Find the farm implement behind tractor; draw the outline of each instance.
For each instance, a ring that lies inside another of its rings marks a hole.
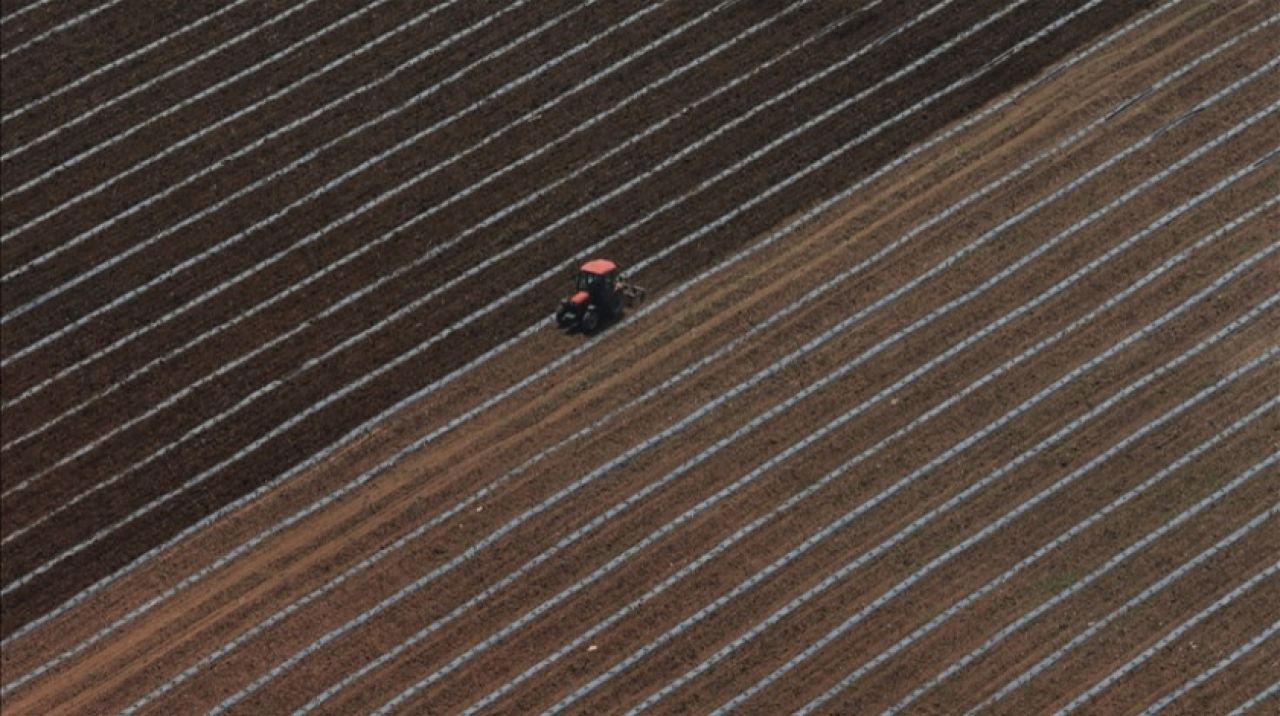
[[[603,259],[596,259],[582,264],[575,277],[575,293],[563,301],[556,313],[556,323],[562,327],[576,327],[585,333],[592,333],[603,324],[617,319],[625,308],[644,300],[645,290],[619,278],[619,269],[615,262]]]

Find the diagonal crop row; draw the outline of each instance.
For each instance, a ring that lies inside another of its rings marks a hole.
[[[462,326],[472,322],[529,290],[537,282],[545,279],[560,268],[554,267],[536,279],[520,287],[508,291],[501,299],[488,303],[454,325],[337,391],[276,427],[230,457],[185,482],[180,488],[156,499],[111,526],[99,531],[89,542],[83,542],[68,550],[38,569],[7,585],[0,592],[8,593],[62,561],[168,501],[179,492],[187,490],[206,481],[229,465],[242,459],[276,437],[283,434],[311,416],[416,356],[437,343]],[[737,169],[760,158],[763,154],[833,113],[835,109],[846,107],[888,82],[894,81],[919,67],[964,39],[1004,16],[1026,0],[1017,1],[980,22],[871,88],[842,102],[834,108],[753,153],[699,185],[692,193],[696,193],[713,183],[720,181]],[[202,432],[216,421],[220,421],[243,408],[259,395],[289,379],[278,380],[238,403],[231,409],[188,432],[182,440],[187,440]],[[665,256],[673,249],[696,240],[720,225],[719,220],[667,247],[645,261]],[[1100,1],[1093,0],[1062,18],[1036,36],[1037,40]],[[783,183],[767,191],[763,196],[775,193],[783,186],[819,166],[828,163],[837,155],[833,154],[823,158]],[[935,97],[962,86],[995,65],[990,63],[986,67],[939,92]],[[364,332],[339,344],[333,350],[340,350],[353,341],[382,326],[375,324]],[[589,252],[616,239],[623,232],[616,232],[585,251]],[[759,201],[758,198],[736,209],[730,214],[737,214]],[[308,369],[321,359],[311,359],[299,371]],[[842,152],[865,138],[860,137],[842,147]],[[665,204],[653,213],[665,211],[674,205],[674,201]],[[647,220],[646,218],[629,225],[628,230]],[[1006,61],[1012,54],[1006,53],[999,61]],[[167,452],[172,445],[160,449]],[[1029,42],[1025,41],[1019,46],[1027,46]]]
[[[409,403],[428,395],[528,338],[542,325],[537,323],[482,355],[471,363],[418,391],[355,429],[329,447],[288,471],[185,529],[180,533],[79,593],[53,611],[32,622],[5,639],[6,643],[31,633],[44,624],[63,615],[232,511],[276,488]],[[281,530],[315,511],[310,508],[247,542],[111,623],[78,645],[56,657],[21,680],[26,681],[52,669],[189,587],[199,582],[212,572],[236,560]],[[593,339],[529,374],[514,385],[494,395],[398,453],[381,466],[382,470],[498,404],[598,345],[600,339]],[[696,280],[702,280],[723,271],[796,231],[833,206],[845,200],[864,184],[859,185],[831,196],[758,243],[750,245],[700,273]],[[1005,108],[1037,86],[1038,81],[975,114],[894,160],[873,175],[871,179],[906,163],[924,151],[937,146]],[[1179,4],[1179,0],[1168,1],[1136,18],[1098,42],[1061,63],[1046,76],[1051,77],[1095,54],[1116,40]],[[628,323],[639,320],[679,297],[688,288],[688,284],[663,295],[623,322]],[[314,505],[316,509],[367,482],[377,470],[361,477]]]
[[[422,584],[417,584],[415,587],[420,589],[422,586]],[[393,602],[392,599],[389,599],[390,602],[394,603],[395,600],[396,601],[398,601],[398,599],[394,599],[393,597],[394,600]],[[615,463],[613,464],[619,464],[621,463],[616,460],[616,461],[612,461]],[[487,538],[485,542],[489,542]],[[812,348],[809,349],[812,350]],[[808,393],[805,394],[808,395]],[[630,455],[630,453],[627,454]],[[545,507],[542,508],[545,509]],[[435,575],[438,576],[438,574]],[[847,329],[847,324],[846,327]],[[365,620],[360,620],[363,621]],[[284,670],[279,670],[282,671]],[[648,447],[647,445],[646,447]]]
[[[1280,632],[1280,620],[1279,618],[1249,640],[1207,669],[1164,696],[1143,711],[1141,716],[1155,716],[1171,704],[1205,683],[1240,659],[1246,656]]]
[[[1227,606],[1263,581],[1280,573],[1280,561],[1277,561],[1249,578],[1231,591],[1178,625],[1160,639],[1071,701],[1056,713],[1062,716],[1072,713],[1109,688],[1161,650],[1165,648],[1195,626]],[[1254,470],[1260,471],[1270,468],[1280,461],[1280,452],[1275,452],[1262,462],[1255,466]],[[1280,513],[1280,504],[1276,504],[1265,513],[1270,518]]]
[[[1193,461],[1274,408],[1279,402],[1272,399],[1185,454],[1146,480],[1041,547],[988,584],[1001,583],[1090,528],[1129,502],[1144,494]],[[1027,614],[1011,622],[963,657],[950,664],[937,675],[926,681],[887,710],[886,714],[898,714],[927,693],[984,656],[1024,626],[1103,576],[1149,544],[1150,539],[1137,547],[1117,554],[1094,573],[1079,580]],[[987,593],[989,589],[985,586],[973,592],[884,653],[891,655],[917,640]],[[847,686],[843,679],[839,684],[842,689]]]
[[[1107,359],[1146,337],[1168,321],[1177,317],[1210,294],[1204,291],[1070,372],[969,437],[959,442],[878,495],[824,527],[799,546],[629,656],[558,703],[551,711],[563,710],[711,615],[764,580],[911,483],[918,481],[945,463],[1010,423],[1045,399]],[[683,675],[646,699],[636,710],[646,710],[729,656],[745,644],[857,569],[874,560],[940,516],[1041,452],[1056,444],[1090,420],[1225,338],[1256,318],[1279,299],[1273,298],[1270,303],[1257,307],[1193,348],[1150,372],[1005,465],[965,489],[874,548],[842,567]],[[829,473],[842,473],[865,458],[865,451]]]
[[[535,563],[539,563],[543,560],[543,556],[539,556],[539,558],[535,562],[530,564],[518,571],[519,572],[512,575],[525,572],[527,569],[532,567]],[[411,585],[411,588],[405,588],[411,591],[415,591],[425,585],[416,583],[413,585]],[[398,598],[402,595],[397,595],[397,597],[394,597],[388,600],[378,607],[377,609],[380,609],[388,603],[394,600],[398,601]],[[712,449],[713,451],[722,447],[726,444],[728,439],[720,442]],[[425,632],[434,631],[438,624],[433,624],[432,627],[429,627],[423,631]],[[573,533],[575,534],[565,539],[568,540],[575,539],[580,536],[582,536],[577,533]],[[678,472],[685,469],[690,465],[687,463],[676,470]],[[622,458],[618,458],[621,460],[625,460],[630,457],[630,453],[626,453]],[[705,455],[701,455],[694,459],[699,462],[701,459],[705,459]],[[365,621],[365,614],[356,620],[360,622]],[[747,427],[749,428],[747,431],[748,433],[750,428],[754,427],[755,423],[754,422]],[[552,550],[557,550],[564,545],[561,544]],[[804,394],[808,394],[811,392],[807,388],[806,391],[803,391]],[[375,666],[377,662],[371,662],[370,667]],[[503,585],[510,580],[504,579],[502,583]],[[642,495],[633,496],[633,499],[644,495],[640,494]],[[452,613],[448,619],[452,619],[454,615]],[[433,573],[432,577],[439,575]],[[478,546],[483,543],[479,543],[474,546]],[[1011,267],[1015,269],[1018,267],[1017,266]],[[878,306],[872,306],[872,308],[876,308]],[[734,437],[739,437],[736,433]],[[628,503],[632,500],[629,498]],[[846,369],[850,366],[845,366]],[[610,512],[610,514],[615,511],[615,510]],[[487,543],[488,539],[484,542]],[[646,488],[646,492],[647,490],[650,488]],[[826,378],[824,381],[819,382],[825,382]],[[622,507],[623,505],[618,506]],[[396,648],[399,649],[399,647]]]
[[[1161,578],[1099,620],[1090,623],[1089,627],[1012,679],[969,711],[970,714],[984,710],[1021,688],[1118,619],[1159,593],[1197,567],[1215,556],[1243,536],[1243,531],[1255,527],[1280,513],[1280,505],[1276,505],[1260,514],[1235,533]],[[1280,455],[1274,453],[1219,490],[1235,489],[1242,478],[1250,477],[1273,466]],[[1065,597],[1075,593],[1102,575],[1095,570],[1059,595]],[[1184,513],[1188,517],[1171,524],[1175,527],[1210,504],[1216,492]],[[1046,611],[1043,605],[1013,623],[1019,628]],[[1144,547],[1146,543],[1135,543],[1129,549],[1113,558],[1112,562],[1118,562]],[[1054,606],[1060,601],[1056,598],[1045,603]],[[1111,561],[1101,569],[1110,569]]]
[[[424,264],[474,234],[474,228],[436,246],[416,259],[397,268],[268,341],[193,383],[159,404],[59,460],[58,464],[41,471],[46,473],[95,447],[130,426],[150,417],[204,385],[342,310],[391,281]],[[402,234],[409,225],[401,226],[363,245],[338,261],[325,266],[301,281],[248,309],[230,320],[195,337],[182,346],[152,361],[82,402],[7,444],[6,449],[29,439],[161,365],[170,362],[213,336],[219,335]],[[527,163],[577,134],[598,124],[612,114],[746,38],[758,33],[788,13],[803,6],[804,2],[794,4],[747,29],[708,52],[638,90],[609,109],[593,117],[533,152],[489,175],[479,182],[418,215],[424,218],[460,200],[485,185]],[[130,340],[174,318],[251,275],[259,272],[321,236],[317,232],[191,301],[157,321],[140,328],[125,338]],[[487,138],[487,142],[527,119],[538,115],[565,97],[592,83],[602,76],[682,32],[721,6],[684,24],[583,81],[561,97],[537,108]],[[558,185],[605,161],[643,137],[635,135],[625,143],[553,183]],[[10,405],[18,404],[69,372],[64,371],[19,396]],[[90,363],[117,346],[119,342],[80,361],[77,365]],[[477,145],[448,160],[456,162],[481,145]],[[335,354],[338,350],[331,350],[309,366]],[[641,134],[647,136],[660,127],[654,125]]]
[[[952,347],[922,366],[759,466],[742,478],[660,528],[586,578],[460,656],[447,667],[432,674],[422,685],[437,681],[443,673],[459,666],[565,599],[617,568],[621,563],[777,466],[855,417],[864,413],[873,405],[884,401],[937,366],[1084,277],[1118,252],[1102,257],[1040,295]],[[829,484],[846,471],[841,470],[830,473],[724,540],[662,583],[582,634],[570,643],[475,704],[474,709],[486,707],[516,686],[594,637],[737,543]],[[907,434],[975,391],[1096,317],[1102,310],[1098,310],[1074,323],[1068,328],[1038,343],[1030,349],[943,402],[859,456],[861,462]],[[1108,302],[1105,308],[1110,308],[1155,277],[1149,274],[1145,279]]]
[[[392,553],[426,534],[429,530],[491,492],[495,488],[512,480],[567,445],[574,444],[617,416],[629,413],[658,394],[683,381],[705,366],[731,352],[751,338],[778,324],[785,318],[882,258],[887,252],[881,251],[871,258],[817,287],[711,354],[686,367],[673,377],[556,444],[544,449],[454,508],[439,515],[295,602],[283,608],[178,677],[177,684],[187,680],[198,670],[221,658],[252,638],[376,564]],[[1108,112],[1104,117],[1045,152],[915,228],[888,248],[894,249],[956,211],[1024,173],[1037,163],[1075,141],[1114,113]],[[1182,260],[1193,250],[1200,248],[1266,209],[1265,205],[1238,219],[1148,275],[1139,285],[1144,285]],[[1055,287],[1054,294],[1062,290],[1148,234],[1149,230],[1100,258]],[[1179,77],[1205,57],[1216,54],[1216,50],[1181,67],[1166,78]],[[171,689],[176,683],[168,681],[156,691],[163,693]],[[1126,100],[1118,107],[1130,108],[1133,104]],[[1156,87],[1166,84],[1164,79]]]
[[[382,276],[317,314],[299,323],[297,328],[280,335],[236,360],[245,361],[320,321],[410,271],[421,266],[485,228],[608,160],[707,102],[722,95],[825,36],[827,30],[810,37],[651,126],[616,147],[514,203],[504,207],[460,234],[436,246],[412,261]],[[5,445],[6,450],[48,429],[66,417],[109,395],[158,367],[174,360],[211,338],[221,334],[320,280],[400,235],[430,214],[425,213],[364,244],[359,248],[225,322],[196,336],[180,347],[155,359],[48,422]],[[480,184],[491,182],[573,135],[581,132],[767,26],[781,15],[805,5],[802,1],[748,29],[704,55],[680,67],[632,94],[614,106],[525,157],[486,177]],[[150,323],[108,347],[91,355],[17,396],[8,405],[15,406],[41,392],[52,384],[150,330]],[[204,295],[178,310],[183,311],[207,299]],[[829,27],[828,31],[842,26],[853,16],[849,16]],[[462,197],[475,191],[477,184],[459,193]],[[284,256],[282,251],[267,260],[273,262]],[[235,366],[228,365],[219,370],[225,372]],[[254,270],[260,270],[266,266],[260,263]],[[220,292],[225,289],[220,286],[213,290]]]
[[[1230,716],[1241,716],[1252,711],[1256,707],[1267,701],[1275,701],[1280,699],[1280,679],[1268,686],[1231,711]]]
[[[430,526],[439,523],[434,517],[431,523],[422,526],[353,568],[262,622],[182,674],[176,679],[166,683],[134,707],[138,707],[193,676],[195,672],[229,653],[249,639],[259,634],[323,595],[392,552],[425,533]],[[651,390],[639,399],[610,413],[602,422],[606,422],[613,416],[626,411],[643,402],[657,392],[686,377],[699,368],[740,344],[742,337],[708,357],[687,368],[674,378]],[[791,313],[800,305],[808,303],[814,296],[824,292],[848,275],[847,273],[812,292],[798,302],[790,305],[780,313],[753,327],[749,333],[753,335],[777,322],[782,317]],[[499,480],[503,482],[524,471],[540,460],[569,442],[572,438],[542,452]],[[593,426],[589,426],[573,436],[580,437],[590,432]],[[1000,183],[1006,183],[1011,177],[1006,176]],[[472,500],[466,500],[463,505],[471,504]],[[454,509],[445,514],[455,514]],[[990,186],[981,193],[986,194]]]
[[[1178,469],[1250,424],[1280,404],[1280,399],[1273,399],[1184,455],[1149,479],[1065,531],[1001,574],[955,603],[888,649],[881,652],[800,709],[798,713],[811,714],[876,668],[909,646],[944,624],[960,612],[990,593],[1132,500],[1159,484]],[[948,558],[959,551],[968,549],[995,531],[1003,528],[1139,441],[1155,432],[1240,377],[1240,372],[1234,372],[1130,434],[1087,463],[992,522],[938,559]],[[911,697],[891,708],[896,713],[929,689],[922,687],[912,693]],[[1139,544],[1146,546],[1168,530],[1160,530]],[[1229,491],[1213,494],[1213,501],[1204,503],[1205,507],[1225,497]],[[1107,572],[1121,561],[1115,559],[1107,563]],[[889,592],[901,593],[905,580]]]
[[[56,89],[51,90],[22,106],[6,112],[0,118],[0,122],[9,122],[59,97],[141,57],[162,46],[170,43],[245,4],[249,0],[235,0],[209,14],[203,16],[175,31],[158,38],[147,44],[106,63],[78,78]],[[7,161],[18,153],[17,149],[0,154],[0,161]],[[235,43],[233,39],[219,45],[220,49],[226,49]]]
[[[156,123],[256,73],[263,68],[293,56],[306,46],[362,17],[388,0],[376,0],[363,9],[350,14],[183,100],[169,108],[58,164],[41,174],[14,187],[7,187],[0,199],[8,200],[31,189],[65,171],[84,162],[107,148],[117,145]],[[401,32],[417,25],[459,1],[447,1],[419,15],[387,33],[290,84],[194,133],[111,179],[107,180],[112,185],[124,176],[130,175],[213,131],[283,96],[306,83],[390,40]],[[1,238],[6,240],[26,231],[72,205],[68,203],[42,215],[36,219],[6,232]],[[29,262],[7,272],[0,280],[8,281],[53,257],[47,252],[35,262]],[[75,204],[108,188],[107,182],[73,198]],[[76,244],[61,244],[55,251],[58,255]],[[514,9],[524,3],[515,3],[509,9]],[[506,13],[500,10],[492,18]]]
[[[1102,620],[1091,624],[1089,628],[1007,684],[994,694],[967,712],[971,715],[984,710],[1027,683],[1038,674],[1120,617],[1237,543],[1242,538],[1268,522],[1280,512],[1280,506],[1274,506],[1259,514],[1224,538],[1170,572],[1119,607]],[[1160,529],[1128,547],[1101,567],[1075,583],[1058,596],[1074,594],[1119,563],[1211,505],[1215,498],[1211,495],[1163,525]],[[1274,463],[1274,456],[1238,476],[1225,486],[1233,490]],[[1045,611],[1039,608],[1013,623],[1019,627]],[[1045,604],[1057,605],[1061,600],[1056,597]]]
[[[322,319],[353,303],[380,286],[458,243],[453,240],[434,247],[418,260],[400,267],[361,290],[348,295],[313,318],[302,322],[149,408],[143,413],[117,425],[88,443],[59,458],[54,464],[28,477],[18,485],[6,490],[5,495],[25,489],[41,478],[83,456],[131,427],[162,412],[204,385],[226,374],[270,348],[280,344]],[[399,232],[398,229],[374,241],[368,243],[336,264],[327,265],[308,278],[232,319],[192,340],[172,353],[157,359],[93,397],[91,401],[117,390],[120,386],[201,342],[204,338],[224,331],[360,255],[375,248]],[[533,117],[621,66],[683,32],[728,4],[723,2],[708,11],[672,30],[580,83],[548,104],[537,107],[477,145],[452,157],[447,163],[457,162],[471,152],[529,118]],[[315,232],[302,241],[262,262],[168,314],[160,321],[138,329],[131,336],[139,335],[207,300],[225,289],[283,259],[285,255],[319,238],[322,232]],[[481,183],[453,196],[444,204],[435,205],[434,210],[459,200],[475,189],[537,156],[576,133],[597,123],[624,105],[618,104],[605,113],[599,114],[531,154],[486,177]],[[135,471],[167,450],[163,450],[77,496],[77,501]],[[299,374],[346,348],[349,344],[344,342],[297,368],[292,375]],[[87,401],[9,443],[14,444],[46,430],[64,417],[85,407]],[[799,3],[759,23],[737,37],[753,34],[788,12],[803,5]],[[673,76],[669,74],[663,79],[651,84],[624,100],[628,103]],[[685,70],[733,43],[736,38],[679,69]],[[13,401],[12,405],[33,394],[29,391]],[[253,394],[255,400],[271,390],[265,389]],[[290,379],[286,378],[267,386],[272,389]],[[80,365],[95,360],[96,354],[83,360]]]
[[[660,3],[642,9],[607,30],[584,41],[550,61],[505,84],[461,110],[439,120],[362,162],[244,229],[220,241],[123,294],[0,360],[2,368],[60,339],[102,315],[129,302],[286,217],[443,128],[453,124],[483,106],[506,95],[560,65],[610,35],[662,7]],[[310,150],[290,163],[275,170],[68,281],[5,313],[1,323],[14,319],[126,259],[170,237],[262,187],[315,160],[321,153],[429,98],[483,64],[490,63],[599,1],[585,0],[581,4],[559,14],[434,83],[401,104]],[[229,156],[161,192],[4,276],[5,281],[15,277],[106,230],[119,220],[150,206],[168,193],[222,167],[223,163],[256,150],[280,130],[259,138]],[[509,11],[522,6],[519,1],[500,12],[454,34],[419,54],[402,67],[440,52]],[[325,227],[325,233],[390,200],[415,184],[411,179]],[[280,129],[291,129],[311,119],[319,110]],[[435,173],[431,169],[418,176],[419,181]],[[338,106],[337,99],[321,109]],[[194,141],[199,137],[193,134],[187,139]]]
[[[0,60],[7,60],[14,55],[46,40],[50,37],[82,24],[97,15],[119,4],[123,0],[107,0],[101,4],[97,5],[34,36],[0,52]],[[1,21],[8,21],[16,18],[47,3],[50,0],[40,0],[27,7],[7,14]]]
[[[111,99],[99,103],[79,115],[0,155],[0,161],[9,162],[37,146],[53,139],[105,111],[127,102],[158,84],[234,47],[281,23],[312,5],[317,0],[302,0],[264,22],[254,26],[150,79],[132,86],[129,90]],[[186,34],[242,5],[246,0],[236,0],[170,34],[165,35],[71,82],[5,114],[2,121],[10,121],[104,74]],[[0,235],[1,244],[26,230],[25,226]],[[363,9],[343,19],[342,24],[348,23],[364,13]]]

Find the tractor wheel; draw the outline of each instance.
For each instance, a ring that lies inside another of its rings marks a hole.
[[[573,317],[568,307],[566,306],[561,306],[556,313],[555,319],[558,325],[565,328],[573,322]]]
[[[599,324],[599,314],[595,308],[589,308],[583,315],[581,321],[582,330],[586,333],[593,333],[597,328]]]

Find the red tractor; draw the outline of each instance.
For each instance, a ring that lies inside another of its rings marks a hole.
[[[600,326],[602,321],[610,321],[621,315],[624,307],[643,300],[645,291],[620,279],[618,266],[615,262],[604,259],[595,259],[582,264],[575,278],[576,292],[562,303],[556,314],[556,322],[563,327],[577,326],[585,333],[592,333]]]

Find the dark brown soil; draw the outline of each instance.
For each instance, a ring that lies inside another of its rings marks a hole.
[[[598,420],[1195,56],[1267,15],[1261,4],[1180,10],[881,180],[836,212],[649,316],[606,334],[586,363],[568,366],[191,586],[176,583],[579,343],[548,328],[384,424],[375,433],[134,571],[2,653],[6,685],[112,624],[105,638],[5,700],[17,712],[119,710],[539,452]],[[499,251],[622,184],[932,4],[921,0],[874,11],[2,501],[4,536],[45,517],[71,498],[165,449],[164,457],[4,545],[0,577],[7,584],[194,476],[211,476],[16,591],[0,603],[4,636],[547,315],[565,286],[561,273],[241,457],[232,456],[305,409],[881,79],[1004,4],[961,3],[353,346],[299,371],[309,361]],[[920,236],[889,259],[623,418],[605,424],[194,675],[148,707],[156,713],[209,708],[516,518],[1271,58],[1264,37],[1248,40],[1163,92],[1151,96],[1067,151]],[[650,485],[791,395],[998,272],[1004,266],[1277,98],[1258,81],[1166,133],[1148,148],[658,447],[539,514],[491,546],[305,660],[238,705],[246,714],[298,706],[452,611],[598,515]],[[991,291],[868,358],[855,371],[702,463],[448,622],[324,706],[334,714],[371,710],[561,592],[668,521],[1273,147],[1274,115],[1081,232]],[[1108,264],[1105,269],[975,345],[455,669],[408,709],[458,712],[610,615],[743,526],[1201,237],[1277,192],[1274,161]],[[1268,246],[1272,214],[1249,222],[1078,333],[984,387],[555,663],[495,704],[511,714],[545,709],[753,574],[817,530]],[[522,198],[849,12],[833,2],[792,16],[233,329],[195,345],[4,456],[5,489]],[[1280,263],[1273,256],[1192,311],[944,465],[573,706],[590,714],[639,703],[837,569],[1153,368],[1265,299]],[[575,127],[769,15],[776,6],[746,1],[325,237],[0,414],[6,443]],[[660,711],[705,712],[740,693],[916,569],[1266,347],[1280,328],[1275,310],[1144,390],[847,578],[666,700]],[[671,5],[1,372],[7,401],[482,139],[706,8]],[[792,711],[1045,542],[1265,400],[1276,365],[1264,366],[892,601],[748,704],[747,711]],[[5,357],[281,209],[332,179],[648,4],[616,2],[574,16],[508,58],[3,327]],[[837,712],[882,710],[1081,574],[1213,490],[1198,474],[1233,475],[1259,459],[1277,437],[1274,414],[875,670],[827,706]],[[1106,4],[635,277],[655,297],[868,174],[1153,4]],[[310,123],[0,288],[6,311],[130,247],[413,95],[574,4],[532,3],[327,119]],[[673,243],[997,56],[1069,8],[1035,1],[927,65],[643,224],[608,252],[627,266]],[[15,237],[0,260],[6,273],[486,15],[465,2],[283,101],[262,107],[119,186]],[[1275,474],[1255,482],[1003,645],[916,704],[925,713],[976,702],[1173,566],[1274,502]],[[422,12],[414,3],[393,4],[74,168],[48,189],[5,200],[5,231]],[[1264,564],[1275,539],[1258,534],[1002,703],[1010,712],[1040,711],[1066,702]],[[356,9],[331,3],[209,67],[90,122],[85,133],[4,165],[6,189]],[[1150,702],[1248,640],[1263,624],[1272,584],[1095,702],[1122,711]],[[284,8],[283,2],[238,9],[184,48],[171,48],[5,126],[5,150]],[[101,20],[120,24],[109,57],[137,47],[209,11],[194,7],[159,24],[127,26],[126,2]],[[1225,689],[1227,676],[1269,658],[1265,648],[1194,694],[1208,710],[1238,703],[1264,686],[1257,678]],[[59,85],[6,67],[5,111]],[[30,13],[31,30],[72,8]],[[234,412],[189,441],[182,436],[225,411]],[[30,52],[49,57],[72,33]]]

